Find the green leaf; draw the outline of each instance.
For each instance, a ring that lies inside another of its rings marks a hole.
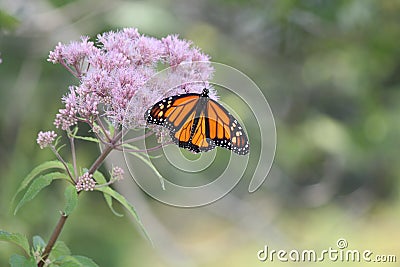
[[[119,217],[123,217],[124,215],[118,212],[114,209],[113,204],[112,198],[111,196],[107,194],[103,194],[103,195],[108,206],[114,215],[115,215]]]
[[[82,266],[76,259],[71,256],[63,256],[63,257],[59,259],[55,262],[58,265],[56,266],[65,267],[82,267]]]
[[[148,155],[149,159],[156,159],[164,157],[162,156],[164,155],[156,155],[154,156]]]
[[[58,179],[69,179],[67,175],[63,173],[58,172],[55,172],[39,176],[38,178],[34,180],[20,201],[15,209],[14,214],[15,215],[22,206],[33,199],[41,190],[50,184],[53,180]]]
[[[83,256],[73,255],[75,256],[66,255],[68,256],[62,256],[53,263],[56,263],[58,266],[63,267],[98,267],[98,265],[91,259],[87,257]]]
[[[113,212],[113,214],[119,217],[123,217],[123,214],[117,212],[113,207],[112,197],[109,195],[105,193],[103,193],[103,195],[107,204],[112,212]],[[93,174],[93,177],[99,185],[106,184],[107,182],[106,178],[104,176],[101,172],[97,171]]]
[[[30,247],[27,238],[23,235],[19,233],[12,233],[2,230],[0,230],[0,241],[4,241],[8,242],[13,243],[19,246],[25,251],[27,255],[29,255],[30,249]]]
[[[62,138],[62,136],[58,136],[54,142],[54,146],[57,147],[59,143]]]
[[[85,136],[79,136],[75,135],[73,136],[75,139],[79,139],[81,140],[93,142],[97,143],[101,143],[100,142],[97,138]]]
[[[32,256],[28,259],[23,256],[16,254],[15,254],[11,256],[9,262],[11,266],[12,267],[37,267],[35,260]]]
[[[66,199],[66,202],[64,210],[65,215],[70,215],[75,208],[77,204],[78,200],[78,195],[75,186],[68,184],[68,185],[65,190],[64,195]]]
[[[62,144],[61,146],[57,147],[56,151],[59,153],[60,152],[62,148],[66,147],[66,144]]]
[[[141,153],[135,152],[130,152],[128,153],[134,156],[135,156],[140,159],[153,170],[153,171],[159,179],[163,190],[165,190],[165,186],[164,179],[162,176],[154,166],[150,160],[150,156],[146,153],[143,153],[149,158],[147,158],[143,155]],[[123,147],[128,147],[126,148],[132,149],[139,150],[139,148],[130,144],[124,144]]]
[[[40,236],[36,235],[33,238],[33,248],[35,252],[38,251],[40,251],[45,248],[46,244],[44,240]]]
[[[71,133],[70,131],[71,136],[76,136],[79,129],[79,127],[77,126],[75,126],[72,131]]]
[[[63,241],[57,241],[54,246],[49,256],[50,259],[53,260],[59,259],[65,257],[63,256],[67,256],[71,255],[70,249],[68,247]]]
[[[135,156],[140,159],[153,170],[153,171],[159,179],[163,190],[165,190],[164,178],[162,176],[154,166],[150,160],[150,158],[157,158],[160,156],[150,156],[146,153],[134,152],[130,152],[128,153],[134,156]],[[131,144],[123,144],[123,147],[125,147],[129,149],[140,150],[139,148]],[[146,155],[147,157],[147,158],[145,157]]]
[[[14,196],[12,200],[12,203],[14,203],[16,198],[18,194],[26,188],[31,182],[31,181],[41,173],[48,170],[53,169],[60,169],[64,170],[64,165],[59,161],[47,161],[34,168],[25,178],[21,183],[21,184]],[[73,171],[72,166],[69,166],[70,172],[71,170],[73,174]]]
[[[63,262],[61,265],[57,265],[57,266],[62,267],[82,267],[78,262],[70,261],[65,261],[67,262]]]
[[[108,125],[108,130],[110,134],[110,136],[114,136],[115,131],[115,127],[114,126],[109,120],[105,120]]]
[[[101,185],[107,183],[107,181],[104,175],[99,171],[95,171],[95,173],[93,175],[94,180],[98,183],[97,184]]]
[[[75,258],[81,265],[81,266],[88,267],[99,267],[93,260],[89,258],[84,256],[75,255],[71,257]]]
[[[142,160],[144,163],[150,167],[159,179],[163,190],[165,190],[165,185],[163,176],[161,175],[149,159],[142,155],[143,154],[131,152],[129,153],[131,154]]]
[[[148,240],[153,244],[152,241],[146,231],[145,228],[137,214],[135,208],[127,201],[125,197],[120,194],[108,186],[106,187],[99,187],[94,190],[100,191],[104,193],[109,195],[123,205],[136,220],[139,224],[140,228]]]

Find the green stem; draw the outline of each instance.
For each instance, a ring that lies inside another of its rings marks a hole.
[[[68,175],[73,183],[74,185],[75,183],[75,181],[72,174],[71,173],[68,167],[66,162],[65,161],[58,152],[52,144],[50,147],[53,152],[61,163],[63,164]]]
[[[73,137],[71,136],[69,137],[70,141],[71,150],[72,158],[74,173],[75,177],[74,178],[75,181],[78,177],[77,166],[76,161],[76,157],[75,142]]]

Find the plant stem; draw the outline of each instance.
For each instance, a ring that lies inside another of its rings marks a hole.
[[[43,267],[54,245],[57,240],[68,217],[68,216],[63,213],[62,214],[52,234],[48,243],[45,248],[44,252],[42,253],[42,257],[38,264],[38,267]],[[118,142],[122,135],[120,131],[111,141],[111,144],[106,146],[106,147],[92,165],[90,169],[89,168],[89,173],[92,174],[98,169],[110,152],[115,148],[115,144]]]
[[[67,215],[63,214],[62,214],[54,230],[46,247],[43,253],[42,254],[42,258],[40,262],[39,260],[38,267],[43,267],[45,263],[45,262],[49,255],[57,239],[60,234],[63,227],[68,217]]]
[[[64,166],[67,173],[74,185],[75,183],[75,181],[72,174],[71,173],[68,167],[66,162],[65,161],[57,151],[54,146],[50,146],[51,149],[58,159]]]
[[[90,173],[88,174],[93,174],[100,166],[104,160],[108,155],[116,146],[115,144],[119,141],[122,135],[122,131],[118,133],[117,133],[111,141],[109,145],[108,144],[104,150],[103,150],[101,154],[92,165],[88,172]]]
[[[153,131],[150,131],[145,134],[144,135],[129,139],[125,140],[123,140],[124,142],[124,144],[132,143],[133,142],[144,139],[148,137],[154,133]]]
[[[70,142],[72,157],[73,164],[74,174],[75,175],[74,180],[78,178],[77,166],[76,161],[76,154],[74,138],[73,137],[69,137],[70,141]]]
[[[136,153],[149,152],[157,150],[164,147],[165,146],[171,144],[173,144],[173,142],[166,142],[166,143],[155,146],[155,147],[143,149],[129,149],[125,148],[125,149],[120,148],[116,148],[116,150],[121,151],[127,152],[130,153]]]
[[[71,74],[77,78],[79,78],[79,74],[75,72],[70,68],[66,62],[62,60],[61,62],[60,60],[60,64],[68,70]]]

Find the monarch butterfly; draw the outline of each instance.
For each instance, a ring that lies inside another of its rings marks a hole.
[[[196,153],[208,151],[213,149],[217,146],[224,147],[238,154],[243,155],[249,153],[249,144],[248,139],[243,129],[237,120],[221,105],[215,101],[209,98],[209,90],[205,88],[201,94],[194,93],[190,93],[168,97],[154,104],[145,114],[146,122],[163,126],[170,130],[170,135],[175,144]]]

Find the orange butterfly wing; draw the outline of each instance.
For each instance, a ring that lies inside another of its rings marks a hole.
[[[161,125],[171,130],[172,133],[174,133],[180,129],[187,120],[190,115],[195,111],[196,105],[199,99],[199,94],[187,94],[183,95],[179,95],[166,98],[160,101],[153,105],[153,107],[146,112],[145,117],[148,123],[152,123],[157,125]]]
[[[206,116],[207,121],[206,126],[206,130],[208,138],[211,139],[216,146],[224,147],[231,150],[236,153],[242,155],[246,155],[249,151],[249,144],[247,136],[239,122],[221,105],[215,101],[211,99],[208,100],[206,111]]]
[[[169,129],[172,140],[179,146],[190,150],[196,153],[212,150],[216,146],[220,146],[229,149],[238,154],[243,155],[249,153],[249,144],[248,139],[243,129],[236,119],[221,105],[208,97],[208,91],[203,90],[203,94],[188,94],[173,96],[162,100],[156,103],[145,115],[147,122],[163,126]]]

